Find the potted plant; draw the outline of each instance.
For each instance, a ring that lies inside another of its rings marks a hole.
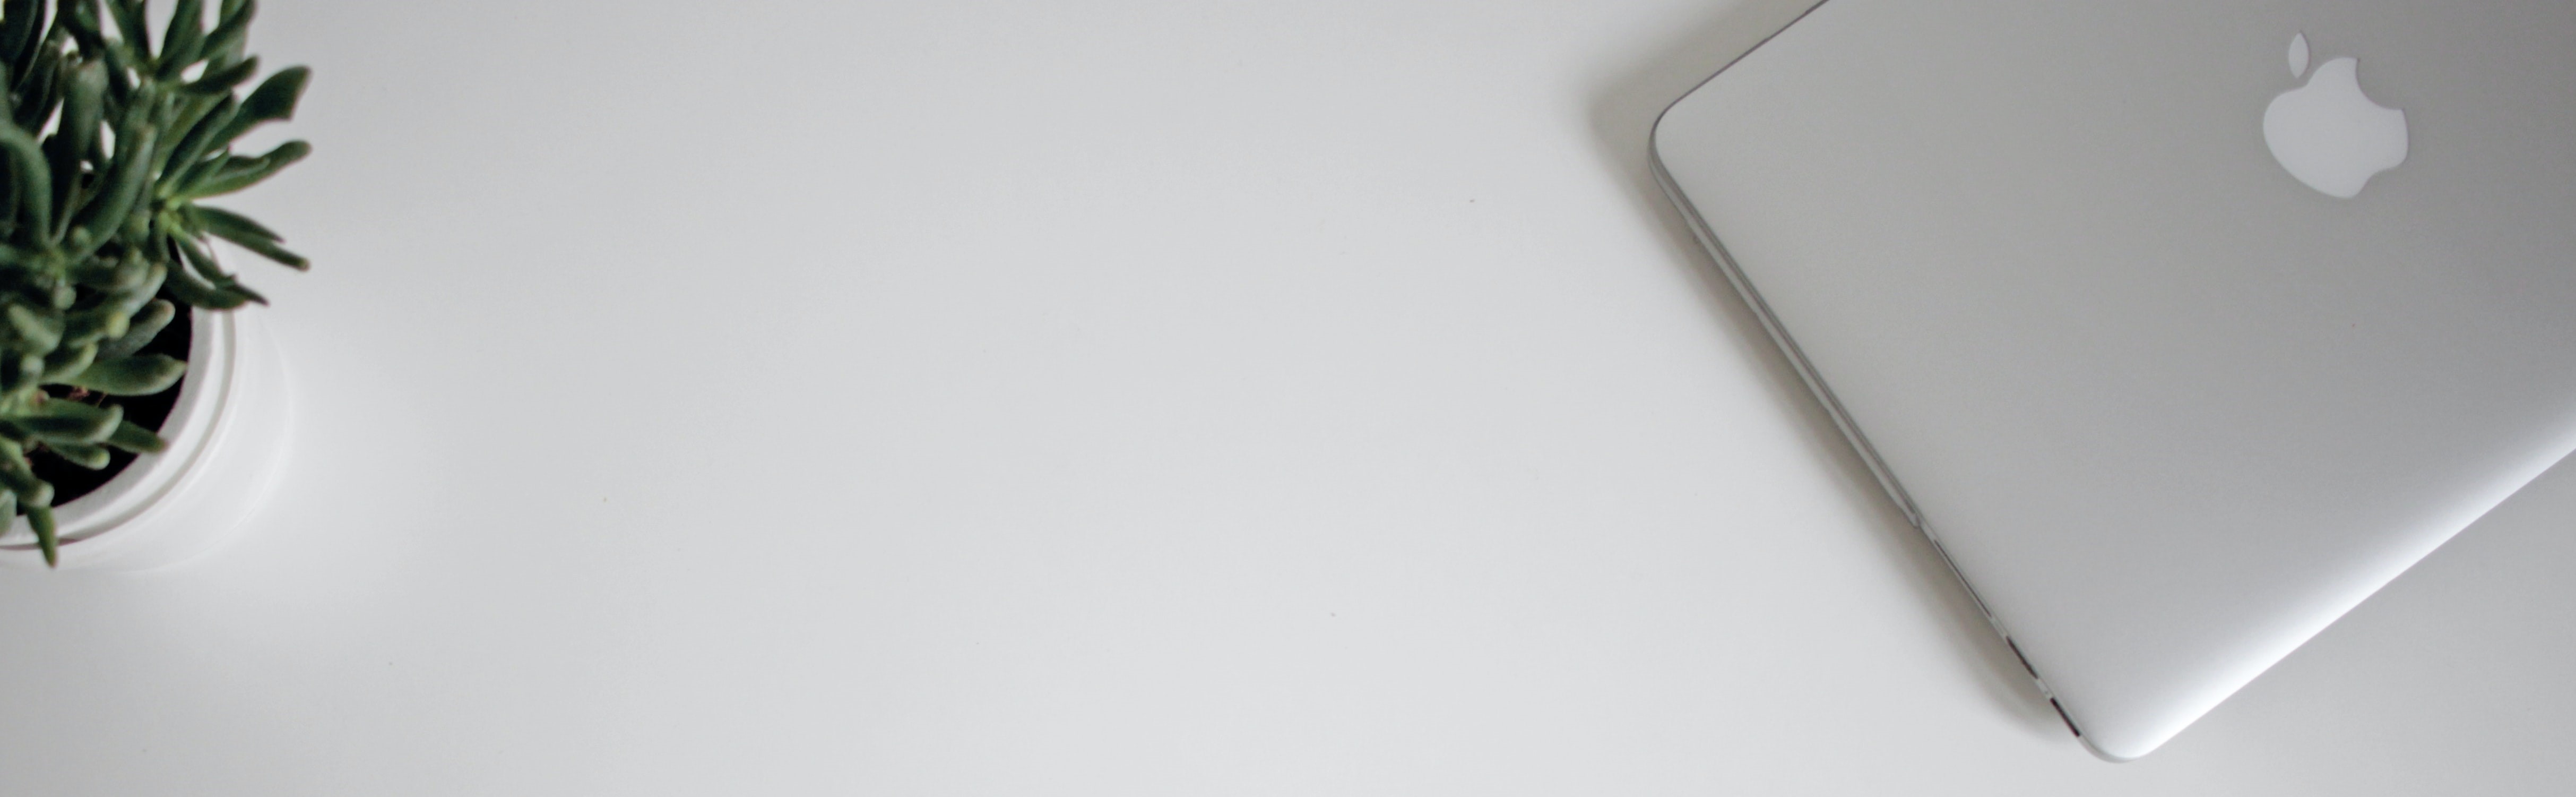
[[[263,493],[286,429],[282,373],[254,315],[234,311],[265,300],[219,268],[211,241],[216,238],[300,270],[307,261],[280,246],[280,236],[251,219],[200,202],[249,188],[306,156],[311,147],[294,140],[255,156],[233,153],[233,144],[253,127],[291,117],[309,74],[302,66],[278,71],[242,95],[261,70],[245,50],[252,0],[178,0],[156,40],[141,0],[0,0],[0,84],[6,87],[6,107],[0,107],[0,517],[12,523],[0,540],[0,559],[130,567],[156,566],[201,552],[236,525]]]

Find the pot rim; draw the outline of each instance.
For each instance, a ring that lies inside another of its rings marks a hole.
[[[212,311],[200,308],[191,311],[192,337],[188,361],[172,411],[158,431],[169,444],[162,453],[139,455],[122,471],[94,491],[56,507],[59,546],[66,550],[124,527],[164,501],[205,458],[211,440],[230,414],[240,379],[237,311]],[[30,524],[18,515],[0,536],[0,555],[40,555]]]

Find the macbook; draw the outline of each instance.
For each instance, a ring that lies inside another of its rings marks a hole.
[[[2114,761],[2151,752],[2576,447],[2576,3],[2521,0],[2298,0],[2161,3],[1827,0],[1671,106],[1654,130],[1655,169],[1710,251],[1905,514],[1934,541],[2086,747]]]

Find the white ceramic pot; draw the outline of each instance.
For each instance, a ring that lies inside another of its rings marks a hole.
[[[286,371],[257,305],[226,312],[194,311],[188,366],[174,407],[159,432],[169,444],[163,453],[142,455],[100,488],[55,508],[61,569],[145,570],[179,563],[213,551],[232,536],[266,499],[287,452],[291,421]],[[45,566],[26,519],[18,516],[0,540],[0,563],[39,568]]]

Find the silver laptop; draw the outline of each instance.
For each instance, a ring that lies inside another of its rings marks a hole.
[[[2129,760],[2152,751],[2576,447],[2576,4],[2563,0],[2179,2],[1828,0],[1676,103],[1655,128],[1657,171],[1727,273],[1910,518],[1938,544],[2084,744],[2103,758]]]

